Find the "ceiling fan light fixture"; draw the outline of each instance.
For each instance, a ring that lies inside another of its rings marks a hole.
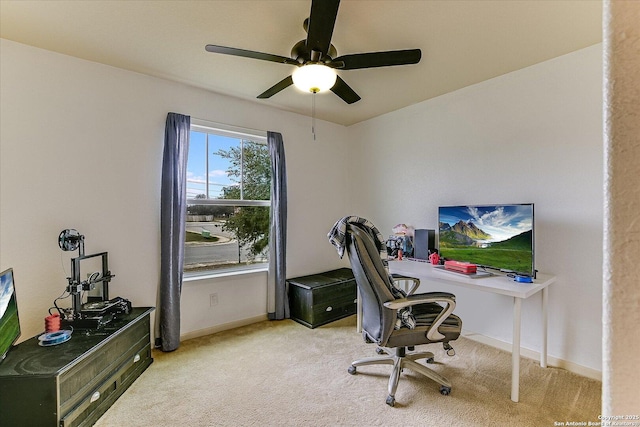
[[[331,89],[335,84],[337,77],[335,70],[325,65],[319,64],[308,64],[300,67],[295,70],[292,75],[293,82],[296,87],[302,91],[314,93],[323,92]]]

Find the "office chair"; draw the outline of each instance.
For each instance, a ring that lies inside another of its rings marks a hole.
[[[377,353],[382,356],[365,358],[354,361],[348,369],[349,374],[355,375],[357,367],[378,364],[391,364],[393,368],[388,385],[388,396],[385,403],[393,407],[395,403],[395,394],[402,370],[408,368],[429,378],[440,384],[440,393],[447,396],[451,391],[451,383],[445,378],[426,366],[416,363],[418,359],[426,359],[428,364],[434,361],[434,354],[430,352],[407,353],[407,347],[423,344],[441,342],[448,355],[453,356],[455,352],[448,342],[459,338],[462,325],[461,319],[452,313],[455,307],[455,295],[444,292],[434,292],[410,295],[405,298],[396,298],[391,291],[392,283],[370,230],[360,224],[346,224],[345,244],[351,266],[360,294],[363,310],[362,329],[364,341],[378,344]],[[405,328],[395,329],[398,310],[411,306],[411,312],[417,322],[414,329]]]

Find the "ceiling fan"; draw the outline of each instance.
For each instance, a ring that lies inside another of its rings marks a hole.
[[[293,84],[302,89],[314,93],[330,90],[347,103],[351,104],[360,100],[360,96],[342,79],[336,74],[335,70],[348,70],[412,64],[418,63],[421,58],[421,49],[414,49],[363,53],[338,56],[335,47],[330,43],[338,11],[340,0],[312,0],[310,15],[302,24],[307,34],[307,38],[296,43],[291,50],[291,57],[287,57],[265,53],[229,47],[206,44],[206,50],[210,52],[237,56],[293,65],[298,67],[293,73],[256,97],[264,100],[274,95]]]

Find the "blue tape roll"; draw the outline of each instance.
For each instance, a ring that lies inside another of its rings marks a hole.
[[[72,331],[68,330],[63,330],[54,332],[42,334],[39,338],[39,346],[51,346],[63,343],[67,341],[71,338]]]
[[[533,282],[532,278],[528,276],[524,276],[516,275],[514,279],[516,282],[525,283],[531,283]]]

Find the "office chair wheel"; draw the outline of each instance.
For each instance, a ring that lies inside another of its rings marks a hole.
[[[449,395],[451,392],[451,388],[446,386],[441,386],[440,389],[440,393],[443,395]]]
[[[383,348],[379,347],[376,348],[376,353],[380,355],[385,354],[386,354],[385,350]]]
[[[386,399],[386,404],[392,407],[394,407],[395,403],[395,399],[394,396],[389,395]]]
[[[443,343],[443,347],[446,352],[448,356],[453,356],[456,354],[454,349],[453,348],[449,343]]]
[[[358,372],[357,371],[356,367],[352,365],[348,369],[348,373],[352,375],[354,375]]]
[[[435,363],[434,357],[430,357],[425,360],[427,364],[431,364]]]

